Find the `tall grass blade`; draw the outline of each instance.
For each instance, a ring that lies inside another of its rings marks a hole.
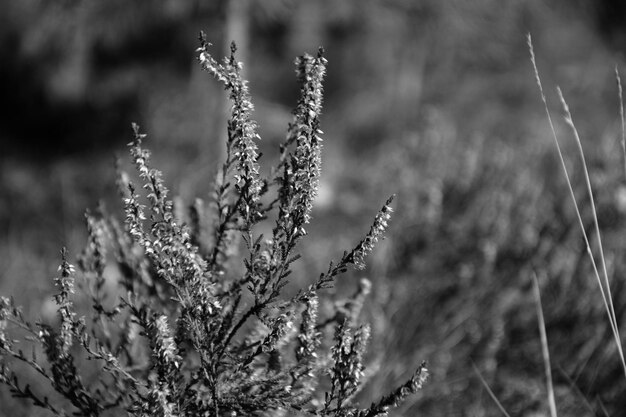
[[[609,287],[608,292],[606,292],[600,275],[586,231],[570,178],[551,115],[547,103],[536,62],[531,36],[528,34],[527,39],[531,61],[533,68],[536,81],[548,120],[551,131],[566,180],[567,184],[574,206],[576,214],[582,233],[588,255],[591,261],[594,274],[600,289],[605,309],[607,313],[613,334],[615,338],[625,377],[626,377],[626,363],[624,356],[618,329]],[[588,192],[591,199],[597,238],[600,248],[603,269],[605,277],[605,281],[608,287],[608,275],[606,268],[597,219],[596,211],[585,161],[583,155],[583,163]],[[582,150],[577,131],[574,126],[575,135],[581,154]],[[566,122],[572,127],[571,115],[566,116]],[[557,89],[561,99],[562,105],[564,102],[560,89]],[[565,113],[569,114],[568,108]]]
[[[601,284],[596,262],[593,256],[588,236],[587,236],[572,184],[556,132],[552,118],[547,103],[542,84],[537,67],[531,36],[528,34],[528,44],[536,81],[540,92],[541,97],[548,120],[551,131],[560,161],[566,180],[567,185],[573,202],[577,218],[582,231],[584,240],[586,245],[587,252],[590,258],[594,272],[600,284]],[[606,305],[604,291],[601,292]]]
[[[557,413],[551,369],[551,365],[544,317],[542,308],[540,291],[537,277],[535,273],[533,273],[533,284],[534,294],[536,302],[538,321],[542,351],[548,391],[548,400],[551,417],[557,417]]]
[[[603,272],[604,284],[606,288],[603,291],[606,295],[608,302],[607,312],[612,325],[613,332],[622,364],[625,376],[626,378],[626,363],[624,355],[615,311],[612,298],[611,289],[605,258],[596,208],[588,170],[579,134],[577,129],[574,124],[572,116],[568,106],[563,96],[561,89],[557,86],[557,92],[565,113],[564,119],[569,127],[571,128],[578,147],[579,154],[582,162],[584,176],[586,181],[587,191],[590,201],[598,246],[600,254],[600,259]]]

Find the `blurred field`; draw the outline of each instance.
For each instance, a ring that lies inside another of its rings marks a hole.
[[[391,193],[397,194],[391,232],[375,252],[364,274],[375,285],[365,319],[372,321],[371,370],[377,370],[359,399],[365,404],[407,378],[422,360],[428,360],[432,377],[424,390],[396,415],[467,416],[500,415],[472,367],[474,363],[510,415],[548,416],[547,393],[531,278],[534,270],[539,275],[558,411],[564,416],[626,415],[626,383],[565,182],[534,79],[524,36],[532,32],[538,61],[587,229],[592,229],[591,209],[585,198],[582,171],[569,130],[562,121],[554,87],[560,84],[580,131],[590,171],[611,279],[617,319],[626,335],[626,182],[620,145],[619,103],[613,68],[624,66],[626,9],[618,1],[454,1],[366,0],[297,2],[292,0],[203,2],[199,1],[54,3],[1,0],[0,29],[0,295],[13,294],[31,318],[45,314],[62,245],[78,255],[85,240],[84,211],[102,201],[117,214],[114,155],[124,155],[131,137],[130,122],[137,121],[149,134],[148,145],[172,189],[186,202],[207,194],[225,134],[226,107],[222,89],[197,67],[194,54],[200,29],[214,44],[215,57],[224,55],[231,38],[237,42],[256,108],[266,167],[275,159],[298,94],[292,63],[295,56],[324,46],[329,63],[322,128],[325,140],[322,188],[297,282],[307,282],[366,233],[372,217]],[[361,275],[353,273],[338,284],[336,297],[353,291]],[[2,386],[0,404],[15,404]],[[9,415],[33,415],[33,409],[16,405],[20,411]]]

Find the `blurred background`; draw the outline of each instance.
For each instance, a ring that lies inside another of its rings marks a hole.
[[[360,239],[387,197],[395,192],[395,214],[387,239],[377,248],[363,274],[351,273],[339,282],[334,297],[353,292],[361,276],[371,279],[374,288],[363,319],[373,323],[369,381],[358,399],[365,406],[408,378],[421,360],[428,360],[431,377],[425,389],[394,415],[475,416],[500,414],[473,369],[474,364],[511,416],[547,416],[547,393],[531,278],[535,270],[540,280],[558,409],[564,416],[626,415],[626,383],[556,153],[529,60],[525,34],[532,33],[538,63],[588,230],[592,224],[590,207],[584,198],[584,180],[572,137],[563,122],[554,87],[560,84],[580,131],[593,183],[619,324],[626,323],[626,181],[619,141],[621,136],[615,66],[623,67],[626,44],[626,3],[619,0],[502,1],[498,0],[334,0],[106,1],[0,1],[0,295],[13,294],[29,318],[46,315],[62,245],[77,255],[85,243],[84,211],[102,203],[122,218],[115,186],[115,156],[125,157],[133,120],[149,134],[148,144],[172,191],[186,203],[207,195],[223,149],[227,105],[222,87],[198,67],[195,54],[200,29],[206,32],[216,58],[227,54],[230,40],[236,41],[255,106],[266,170],[275,160],[299,93],[293,66],[294,57],[324,46],[329,61],[322,126],[325,133],[322,184],[297,282],[306,283]],[[32,415],[35,411],[25,405],[15,405],[16,415]],[[13,402],[2,386],[0,400]]]

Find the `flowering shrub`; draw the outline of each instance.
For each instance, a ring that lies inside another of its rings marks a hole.
[[[146,135],[134,124],[134,140],[130,145],[130,154],[146,193],[142,197],[127,173],[120,171],[119,182],[126,217],[123,226],[102,210],[95,214],[87,213],[88,244],[79,258],[77,274],[63,249],[56,296],[60,326],[27,321],[11,298],[0,298],[0,379],[14,394],[57,415],[101,415],[170,416],[301,415],[370,417],[384,415],[408,396],[421,388],[428,374],[424,364],[420,365],[410,380],[367,408],[359,408],[353,400],[363,383],[364,355],[370,332],[368,325],[359,323],[358,314],[371,285],[364,280],[352,300],[328,318],[318,315],[320,290],[331,287],[335,279],[350,267],[363,269],[366,257],[385,232],[390,217],[392,197],[386,201],[365,238],[291,298],[280,293],[298,258],[297,243],[306,236],[319,180],[322,141],[319,120],[322,104],[322,83],[327,65],[321,49],[315,57],[306,55],[295,60],[302,93],[280,153],[279,163],[266,178],[260,174],[257,125],[251,118],[253,106],[233,45],[230,57],[219,63],[208,52],[209,45],[201,35],[199,65],[227,87],[233,107],[228,124],[227,156],[216,178],[211,204],[206,207],[199,199],[190,210],[188,219],[180,219],[159,171],[150,166],[150,152],[142,145]],[[55,403],[22,382],[14,370],[15,361],[30,365],[66,402]],[[24,330],[36,347],[28,356],[8,334],[8,325]],[[90,304],[91,318],[78,315],[78,298],[74,300],[75,279]],[[85,358],[98,363],[97,377],[85,378],[79,371]],[[119,292],[106,283],[111,279],[104,267],[114,262],[119,272]],[[274,221],[270,237],[254,231],[260,221]],[[214,220],[207,233],[202,219]],[[335,335],[325,336],[333,326]]]

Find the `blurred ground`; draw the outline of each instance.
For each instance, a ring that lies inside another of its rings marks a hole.
[[[194,54],[199,30],[205,30],[217,56],[224,55],[232,38],[237,42],[256,106],[266,166],[275,158],[299,92],[291,64],[295,56],[324,46],[329,63],[323,121],[325,143],[322,188],[303,262],[310,278],[359,239],[388,195],[396,192],[396,212],[388,239],[378,248],[365,273],[375,285],[368,317],[373,323],[372,369],[380,368],[360,397],[364,405],[410,375],[412,365],[428,359],[433,377],[423,392],[397,415],[496,416],[498,411],[471,368],[474,362],[511,415],[547,415],[545,382],[530,277],[534,269],[540,277],[559,411],[564,415],[624,415],[626,385],[568,195],[529,63],[525,35],[532,32],[540,69],[556,119],[561,113],[552,87],[560,84],[579,128],[587,154],[612,277],[618,323],[626,322],[624,174],[619,144],[619,105],[613,72],[615,65],[623,66],[626,43],[625,8],[620,1],[522,1],[479,0],[440,2],[436,0],[263,1],[53,2],[1,0],[0,27],[0,295],[13,294],[31,318],[41,314],[42,300],[49,299],[61,245],[78,254],[86,238],[82,213],[102,200],[116,213],[114,156],[125,154],[132,120],[149,132],[149,144],[172,189],[186,202],[207,194],[224,139],[226,107],[221,87],[198,69]],[[557,122],[579,198],[584,196],[581,166],[565,124]],[[339,283],[337,292],[351,291],[360,277],[356,274]],[[591,227],[590,206],[584,205],[585,222]]]

